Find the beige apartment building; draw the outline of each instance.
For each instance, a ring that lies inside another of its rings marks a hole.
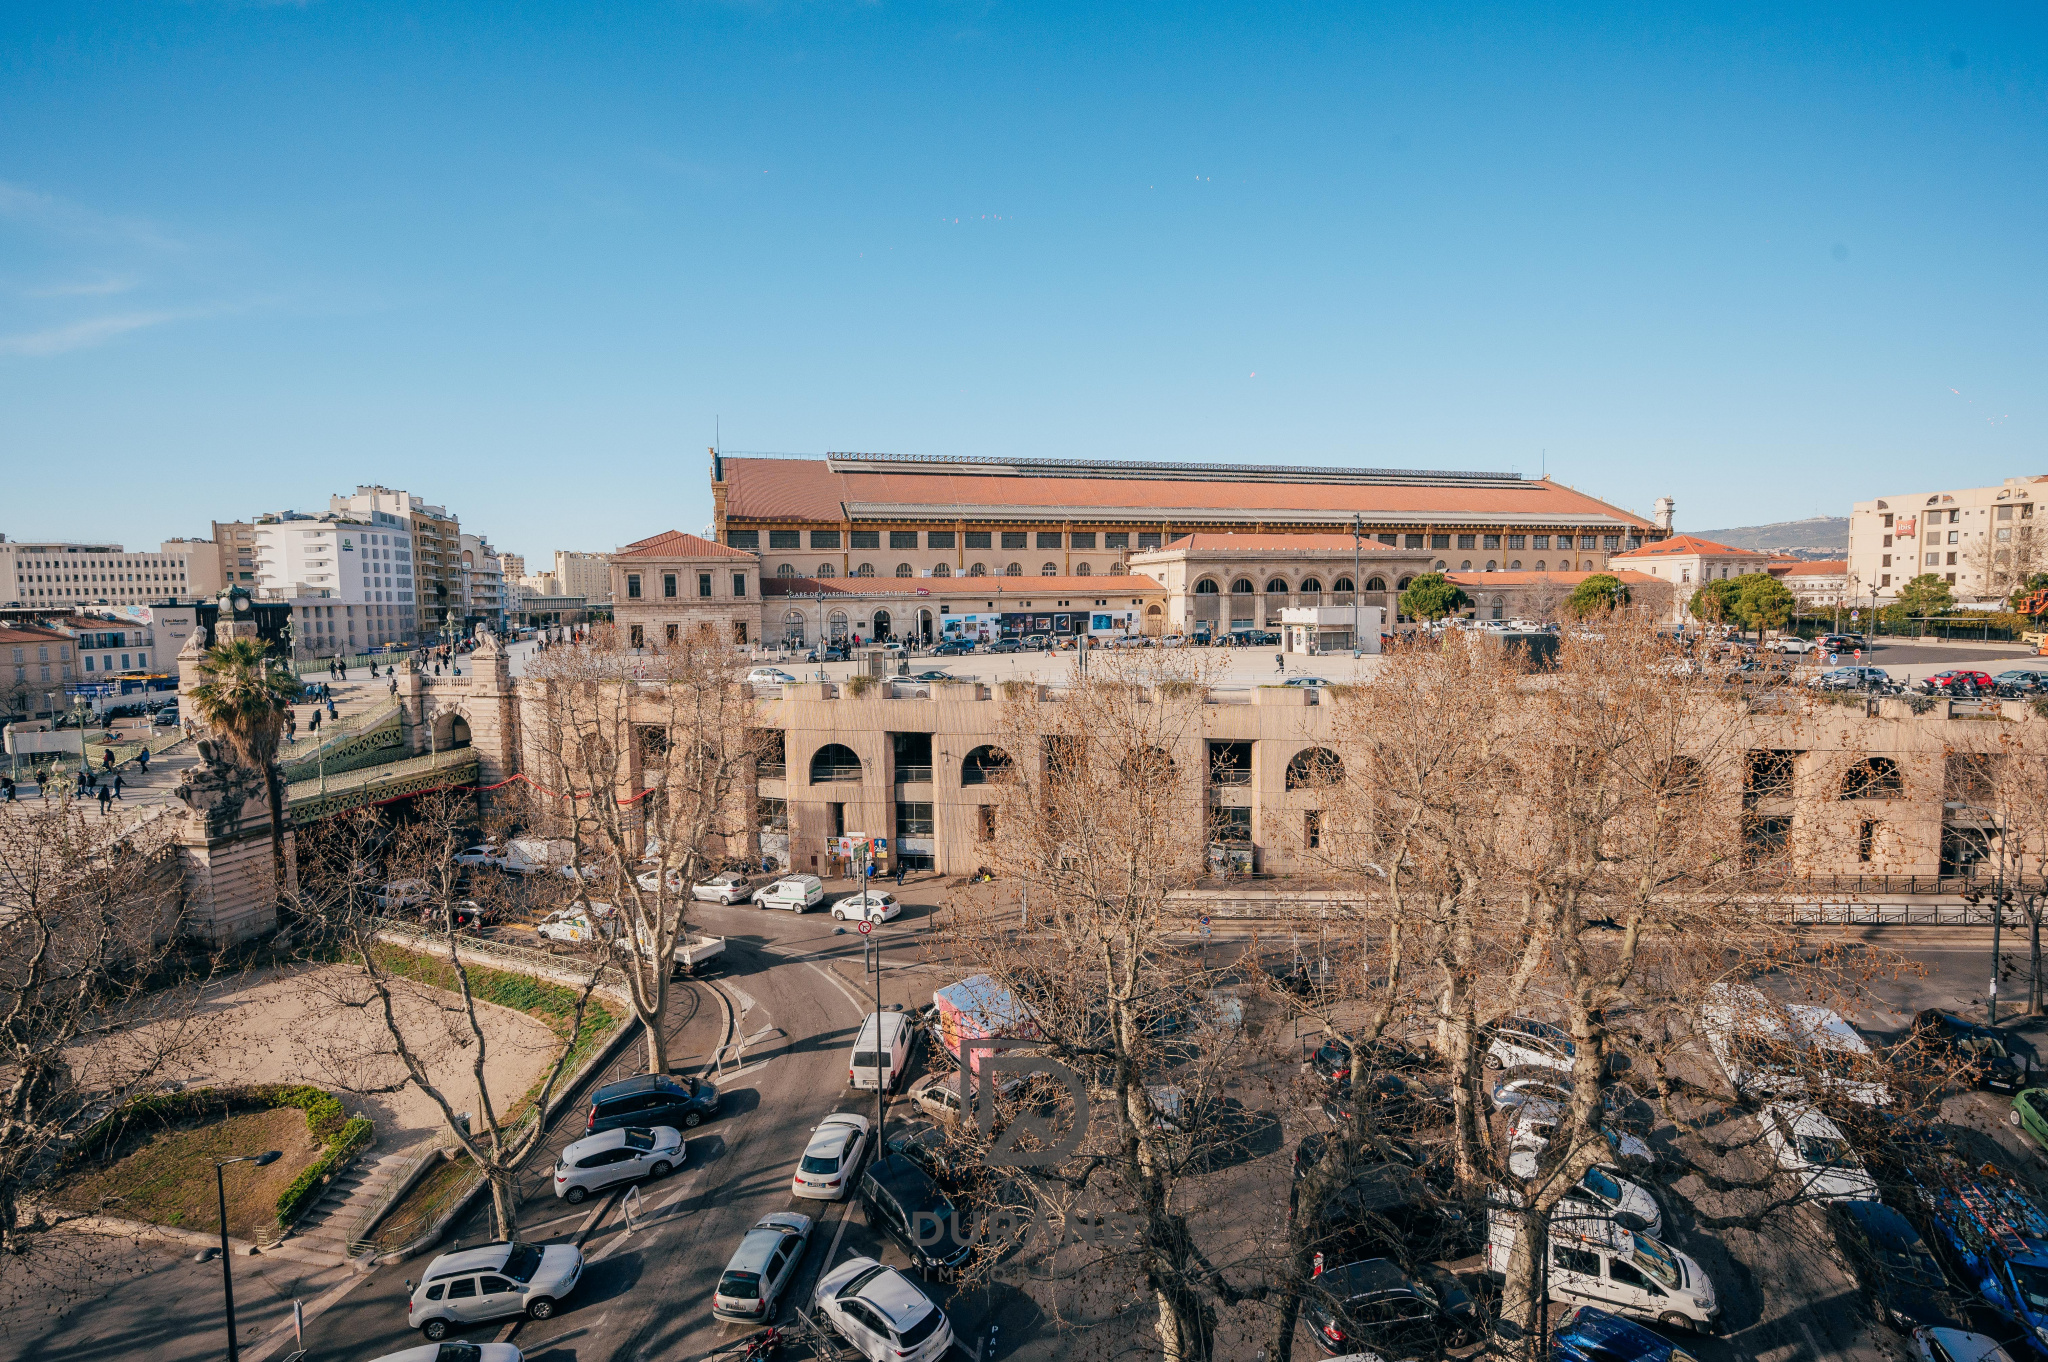
[[[553,575],[560,594],[583,597],[591,607],[600,607],[614,601],[614,585],[609,566],[609,556],[604,554],[557,550],[554,555]]]
[[[761,554],[762,572],[771,577],[1085,576],[1124,573],[1132,557],[1193,533],[1294,536],[1355,530],[1377,547],[1420,551],[1449,564],[1541,560],[1553,571],[1594,571],[1610,557],[1670,533],[1668,498],[1653,522],[1548,479],[1523,479],[1512,474],[1043,459],[1000,460],[837,453],[813,460],[726,456],[713,452],[711,469],[715,527],[720,543]]]
[[[414,622],[415,636],[424,644],[443,638],[448,627],[460,633],[465,602],[459,519],[442,507],[425,503],[419,496],[377,485],[359,485],[353,495],[330,495],[330,512],[350,514],[377,524],[380,516],[390,517],[411,536]]]
[[[241,585],[253,590],[256,581],[257,565],[256,561],[257,539],[253,522],[216,522],[210,524],[222,586]]]
[[[1851,599],[1890,603],[1904,583],[1919,575],[1932,573],[1950,585],[1953,596],[1963,602],[1990,603],[2004,599],[2033,573],[2048,570],[2048,542],[2036,527],[2036,504],[2048,490],[2048,475],[2010,478],[1995,486],[1913,493],[1854,503],[1851,515],[1845,587]]]
[[[614,600],[613,618],[623,645],[632,649],[655,648],[709,635],[743,646],[760,642],[761,607],[757,555],[672,530],[628,545],[608,557],[611,580],[600,595]]]

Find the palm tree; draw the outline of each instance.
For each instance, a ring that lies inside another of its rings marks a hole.
[[[188,692],[198,715],[239,765],[262,774],[270,816],[275,883],[281,898],[285,884],[286,862],[283,837],[284,794],[276,759],[290,703],[300,694],[301,682],[271,656],[260,640],[235,637],[208,648],[198,667],[205,681]]]

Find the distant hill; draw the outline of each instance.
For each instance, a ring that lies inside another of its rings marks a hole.
[[[1804,550],[1808,552],[1796,556],[1837,557],[1847,555],[1850,521],[1845,517],[1816,516],[1806,519],[1747,527],[1685,532],[1735,548],[1754,550]]]

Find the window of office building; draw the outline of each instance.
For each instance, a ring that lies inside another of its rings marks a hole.
[[[918,532],[914,530],[890,530],[889,535],[889,547],[897,549],[914,549],[918,547]]]
[[[793,529],[770,529],[769,534],[769,548],[774,549],[796,549],[801,547],[801,532]]]
[[[1471,534],[1457,535],[1457,548],[1464,550],[1469,550],[1476,547],[1476,536]]]
[[[1074,532],[1069,537],[1069,547],[1076,550],[1093,550],[1096,546],[1096,532]]]
[[[851,549],[876,549],[880,547],[880,531],[855,529],[850,532],[849,541]]]
[[[1103,545],[1105,549],[1116,550],[1123,550],[1129,548],[1129,533],[1120,531],[1104,532],[1103,539]]]
[[[988,549],[992,547],[992,532],[985,530],[969,530],[964,532],[964,548],[969,549]]]
[[[663,598],[675,598],[677,594],[677,576],[673,573],[664,573],[663,578]]]
[[[639,574],[627,574],[626,581],[628,599],[638,599],[642,596],[641,587],[641,578]]]
[[[1038,531],[1036,537],[1037,547],[1041,549],[1060,549],[1062,539],[1061,532],[1055,531]]]
[[[927,545],[930,549],[943,549],[950,550],[955,548],[956,532],[949,530],[928,532]]]
[[[840,531],[836,529],[811,531],[811,548],[816,549],[838,549],[840,545]]]

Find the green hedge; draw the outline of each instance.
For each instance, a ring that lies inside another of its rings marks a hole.
[[[195,1089],[131,1101],[91,1126],[59,1165],[62,1173],[102,1154],[117,1143],[137,1120],[153,1120],[164,1126],[191,1118],[224,1117],[239,1111],[294,1108],[304,1111],[309,1132],[326,1144],[321,1156],[280,1195],[276,1206],[279,1227],[287,1227],[310,1204],[333,1171],[374,1138],[374,1125],[368,1118],[347,1116],[340,1100],[330,1092],[309,1085],[263,1084],[236,1087]]]

